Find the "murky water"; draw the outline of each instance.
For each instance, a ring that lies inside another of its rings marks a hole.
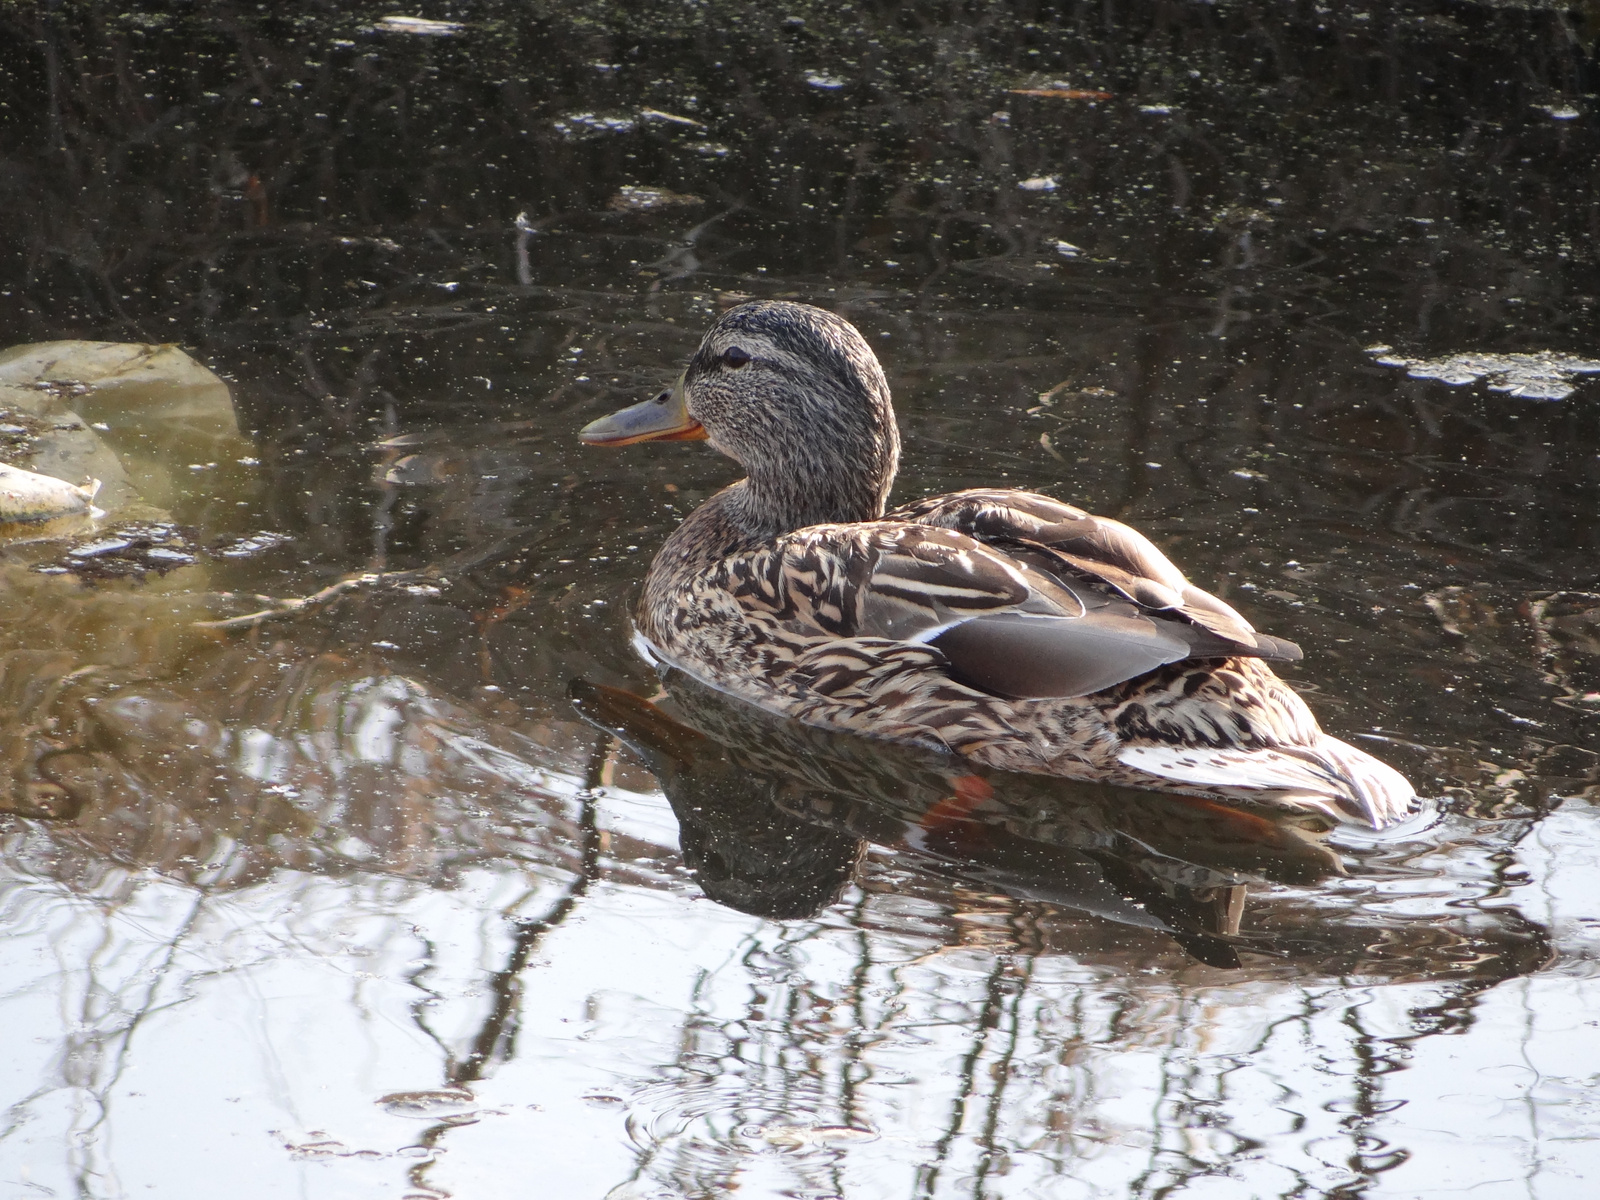
[[[1600,1172],[1600,931],[1600,376],[1598,13],[1517,3],[1029,5],[650,3],[203,7],[197,12],[68,4],[0,10],[0,345],[73,339],[181,344],[226,381],[238,422],[191,392],[54,389],[56,433],[122,471],[120,500],[96,528],[0,549],[0,1023],[0,1178],[5,1196],[788,1197],[1582,1197]],[[1377,836],[1097,788],[1008,780],[983,802],[953,804],[938,760],[769,722],[670,679],[669,690],[629,650],[627,610],[655,545],[733,469],[699,446],[579,447],[575,429],[670,378],[719,308],[747,294],[829,305],[865,331],[890,372],[907,449],[898,497],[991,483],[1033,487],[1139,525],[1204,585],[1308,652],[1288,674],[1331,730],[1388,759],[1438,799],[1438,815]]]

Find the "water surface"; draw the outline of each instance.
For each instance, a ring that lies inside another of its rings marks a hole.
[[[555,1197],[1577,1197],[1600,1170],[1595,904],[1600,832],[1600,379],[1579,373],[1560,402],[1410,374],[1379,359],[1600,354],[1596,14],[1523,3],[1029,5],[641,3],[443,7],[10,5],[0,16],[0,341],[177,342],[228,382],[239,433],[128,419],[111,394],[71,398],[141,489],[143,543],[72,560],[65,541],[0,550],[0,958],[0,1177],[8,1195]],[[574,430],[671,379],[719,310],[745,296],[798,298],[848,315],[884,359],[906,439],[899,498],[988,483],[1033,488],[1137,524],[1203,585],[1308,652],[1287,674],[1329,728],[1408,772],[1437,813],[1385,836],[1238,816],[1171,799],[1007,780],[984,805],[950,804],[939,762],[754,720],[675,682],[663,685],[629,650],[627,613],[654,547],[733,470],[702,446],[580,447]],[[362,573],[377,579],[292,616],[207,628]]]

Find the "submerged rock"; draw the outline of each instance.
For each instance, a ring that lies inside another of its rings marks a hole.
[[[226,388],[218,377],[175,345],[66,340],[50,342],[22,344],[0,351],[0,387],[33,389],[47,392],[74,385],[95,390],[111,387]]]
[[[18,471],[0,513],[0,520],[18,527],[0,532],[0,541],[37,540],[81,533],[89,516],[108,516],[115,522],[170,522],[170,509],[190,493],[219,486],[211,476],[202,485],[184,465],[237,462],[252,449],[240,435],[228,386],[204,366],[174,345],[66,340],[20,345],[0,350],[0,460]],[[86,479],[100,481],[93,500],[104,513],[91,511],[89,502],[73,485]]]

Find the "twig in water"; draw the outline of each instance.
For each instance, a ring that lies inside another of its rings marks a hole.
[[[342,580],[306,596],[286,599],[274,599],[262,596],[253,598],[271,605],[258,611],[230,618],[195,622],[197,628],[226,631],[255,628],[270,620],[298,615],[325,607],[353,591],[413,582],[432,577],[429,572],[411,570],[395,572],[369,572]]]

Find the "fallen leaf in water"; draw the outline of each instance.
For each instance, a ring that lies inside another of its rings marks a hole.
[[[123,578],[143,579],[151,573],[160,576],[179,568],[194,565],[201,554],[187,531],[168,521],[136,521],[121,524],[86,541],[80,540],[54,561],[36,563],[33,569],[45,574],[71,574],[80,579],[100,581]]]
[[[704,203],[701,197],[654,187],[626,185],[607,202],[607,207],[615,211],[639,212],[674,207],[698,206]]]
[[[671,123],[701,128],[706,128],[706,123],[692,118],[652,108],[640,109],[640,117],[647,120]]]
[[[391,14],[383,17],[375,24],[375,28],[384,32],[402,33],[420,36],[450,36],[462,31],[464,26],[460,23],[422,18],[405,15]]]
[[[436,1090],[425,1090],[393,1093],[380,1097],[376,1103],[392,1115],[408,1117],[435,1118],[443,1115],[460,1114],[477,1108],[477,1100],[471,1091],[465,1088],[447,1088]]]
[[[1113,98],[1111,93],[1097,90],[1050,88],[1032,88],[1030,89],[1008,89],[1009,94],[1046,98],[1053,98],[1082,101],[1101,101]]]

